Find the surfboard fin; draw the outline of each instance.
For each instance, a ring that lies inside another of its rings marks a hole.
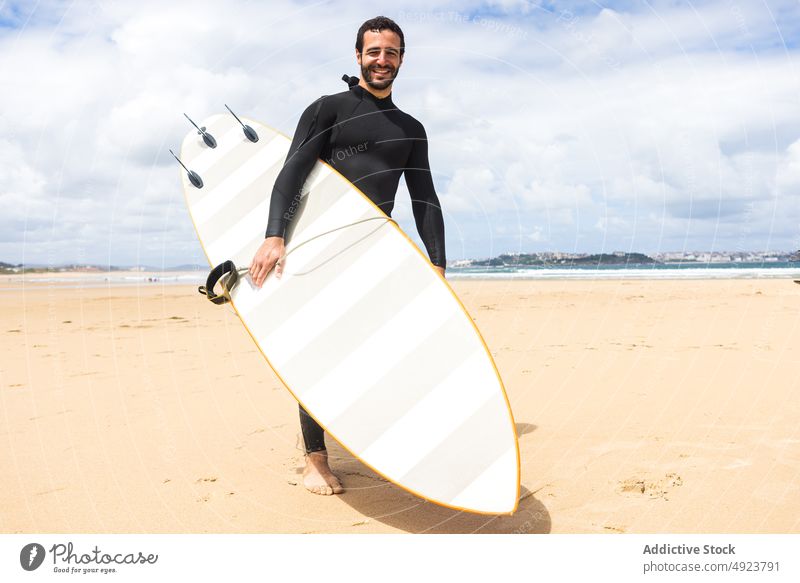
[[[216,140],[211,134],[207,133],[205,127],[198,127],[192,119],[188,115],[184,113],[184,115],[197,130],[199,135],[201,135],[204,142],[208,147],[212,148],[216,148],[217,144]]]
[[[175,154],[171,149],[169,151],[182,167],[186,170],[190,183],[194,186],[199,189],[203,187],[203,182],[201,177],[195,171],[189,170]]]
[[[254,143],[258,141],[259,138],[256,131],[250,126],[243,123],[233,111],[225,103],[225,106],[238,122],[242,125],[244,133],[248,140]]]

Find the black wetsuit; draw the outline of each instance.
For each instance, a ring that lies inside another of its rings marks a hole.
[[[286,160],[272,191],[266,236],[284,236],[286,228],[296,211],[303,185],[314,164],[320,157],[357,186],[387,215],[391,214],[400,177],[404,174],[412,202],[412,209],[418,231],[433,264],[444,268],[446,262],[443,217],[438,198],[435,192],[429,166],[427,136],[421,123],[395,106],[390,96],[381,100],[357,85],[344,92],[323,97],[310,105],[301,116]],[[307,453],[325,449],[323,429],[300,407],[300,420]]]

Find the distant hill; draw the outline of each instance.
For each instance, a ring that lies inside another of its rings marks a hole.
[[[657,261],[646,255],[639,253],[626,253],[624,254],[596,254],[570,260],[572,264],[579,265],[595,265],[599,264],[606,265],[624,265],[633,264],[637,265],[658,263]]]
[[[503,254],[495,258],[471,261],[470,266],[489,266],[493,267],[512,266],[545,266],[606,265],[652,264],[658,262],[649,256],[639,253],[619,253],[617,254],[597,254],[582,256],[575,256],[556,259],[549,257],[544,257],[538,254],[521,254],[517,255]]]

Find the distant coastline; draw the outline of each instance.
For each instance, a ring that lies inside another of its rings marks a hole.
[[[208,267],[204,265],[188,264],[167,267],[145,266],[126,266],[83,264],[71,264],[49,265],[33,264],[25,265],[0,262],[0,274],[27,274],[72,273],[100,274],[114,272],[142,273],[151,272],[165,273],[170,272],[178,272],[207,271]]]
[[[449,266],[458,268],[477,267],[560,267],[619,266],[650,266],[659,265],[670,266],[714,264],[751,264],[775,264],[800,262],[800,250],[792,252],[664,252],[651,256],[640,253],[621,252],[593,254],[554,252],[538,253],[508,253],[486,259],[470,259],[451,262]]]
[[[519,280],[528,279],[543,280],[576,279],[592,280],[635,279],[800,279],[800,252],[786,253],[711,253],[659,254],[652,256],[636,253],[617,252],[610,254],[578,254],[556,253],[524,254],[504,254],[488,259],[457,260],[448,262],[447,278],[451,280]],[[4,284],[0,288],[7,290],[20,285],[45,286],[55,288],[69,288],[153,285],[198,285],[205,281],[210,267],[204,265],[186,264],[162,268],[150,266],[108,266],[71,264],[55,266],[30,265],[26,266],[0,262],[0,275]]]
[[[597,254],[557,252],[527,253],[505,253],[492,258],[468,259],[448,261],[448,269],[483,268],[548,268],[629,267],[671,268],[714,266],[726,267],[745,266],[778,266],[788,264],[800,263],[800,250],[791,252],[772,251],[768,252],[743,251],[731,252],[706,252],[702,251],[684,252],[664,252],[651,255],[634,252],[618,252]],[[73,273],[97,274],[118,272],[139,273],[208,272],[208,265],[184,264],[166,267],[144,265],[132,266],[99,265],[95,264],[28,265],[0,262],[0,274],[40,274]]]

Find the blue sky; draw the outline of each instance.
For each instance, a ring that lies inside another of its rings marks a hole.
[[[182,111],[202,120],[228,103],[238,112],[292,133],[301,110],[318,96],[343,90],[342,73],[357,74],[352,47],[358,25],[378,11],[396,19],[406,33],[408,51],[394,90],[395,102],[424,123],[429,137],[432,171],[445,213],[449,259],[484,257],[506,252],[567,251],[790,250],[800,248],[800,3],[795,1],[637,2],[440,2],[397,2],[365,11],[352,3],[324,2],[44,2],[0,2],[0,204],[0,261],[36,263],[76,262],[165,265],[204,262],[182,200],[176,166],[167,149],[177,147],[188,129]],[[401,186],[394,215],[408,232],[415,233],[406,189]]]

